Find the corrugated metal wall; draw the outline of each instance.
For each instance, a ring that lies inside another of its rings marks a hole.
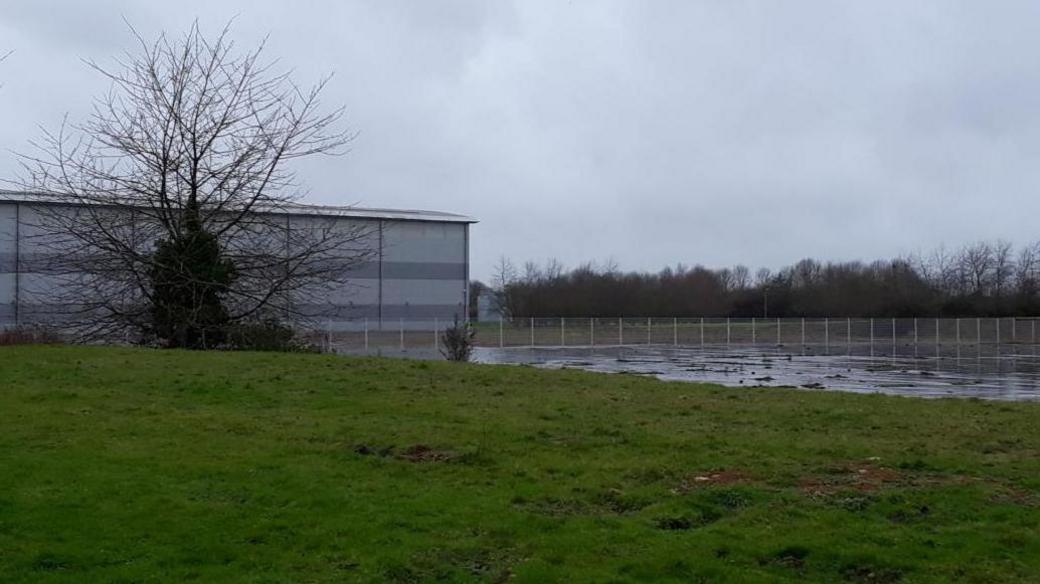
[[[466,318],[468,270],[468,223],[459,222],[418,221],[340,217],[334,219],[337,226],[363,225],[370,234],[368,245],[379,251],[378,255],[356,267],[348,285],[323,290],[302,309],[315,316],[314,323],[333,330],[358,330],[367,324],[370,329],[386,328],[396,330],[402,326],[411,329],[429,328],[433,318],[449,323],[456,315],[461,320]],[[0,327],[32,324],[44,320],[39,315],[51,312],[44,304],[44,297],[54,298],[55,278],[33,271],[40,260],[40,241],[33,237],[35,209],[32,203],[0,201]],[[306,228],[309,223],[329,224],[330,216],[293,215],[289,219],[292,228]]]

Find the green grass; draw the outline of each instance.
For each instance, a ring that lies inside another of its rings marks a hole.
[[[245,581],[249,582],[410,581],[624,582],[643,581],[1010,582],[1040,579],[1040,406],[959,400],[934,401],[807,391],[733,389],[582,372],[304,355],[201,353],[97,348],[19,347],[0,350],[0,582]]]

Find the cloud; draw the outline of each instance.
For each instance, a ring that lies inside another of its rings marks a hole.
[[[429,208],[469,213],[482,219],[472,237],[474,273],[485,278],[501,253],[517,259],[556,257],[571,265],[587,259],[614,257],[626,268],[655,269],[674,262],[779,266],[809,255],[833,259],[866,259],[983,238],[1036,239],[1039,127],[1034,101],[1040,87],[1040,72],[1033,63],[1040,41],[1040,5],[1029,2],[982,3],[941,1],[906,2],[525,2],[369,3],[256,1],[211,3],[193,0],[172,5],[132,3],[22,3],[6,11],[0,23],[0,48],[17,50],[0,68],[0,123],[7,148],[20,150],[43,124],[53,127],[65,112],[82,117],[106,84],[84,68],[80,59],[108,60],[134,45],[121,19],[130,19],[146,36],[183,31],[195,16],[212,31],[233,17],[235,37],[246,47],[270,34],[269,54],[307,83],[335,71],[325,102],[346,105],[350,126],[361,133],[348,157],[310,160],[300,165],[300,176],[315,202]],[[0,157],[0,176],[16,172],[13,156]]]

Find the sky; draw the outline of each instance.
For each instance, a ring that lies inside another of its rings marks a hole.
[[[245,50],[269,35],[267,52],[306,86],[332,74],[322,102],[346,108],[345,126],[358,133],[347,155],[303,160],[296,166],[309,202],[450,211],[479,218],[471,233],[472,274],[486,280],[501,255],[518,263],[556,258],[569,268],[585,261],[613,261],[625,270],[656,270],[668,265],[782,267],[807,256],[827,260],[873,260],[998,237],[1022,244],[1040,239],[1040,3],[1033,1],[692,1],[391,1],[181,0],[175,3],[118,0],[66,1],[0,0],[0,53],[14,51],[0,66],[0,178],[12,178],[19,170],[16,156],[44,129],[87,118],[92,100],[109,87],[83,60],[109,65],[136,46],[126,21],[147,37],[182,34],[195,18],[212,35],[233,18],[232,37]]]

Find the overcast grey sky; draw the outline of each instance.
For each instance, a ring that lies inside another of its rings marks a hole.
[[[477,216],[471,245],[475,276],[486,278],[499,254],[520,260],[558,257],[567,267],[587,259],[613,258],[625,269],[657,269],[666,264],[781,266],[806,256],[828,259],[871,259],[998,236],[1020,243],[1040,238],[1040,2],[917,1],[665,2],[556,1],[316,2],[273,0],[148,2],[0,0],[0,52],[15,51],[0,67],[0,177],[11,177],[18,165],[8,150],[24,150],[40,125],[55,128],[64,114],[80,120],[107,85],[81,62],[85,58],[105,63],[135,45],[123,22],[124,17],[150,38],[162,30],[179,35],[195,17],[212,33],[234,16],[234,39],[248,47],[270,33],[269,55],[294,68],[302,84],[335,73],[324,101],[347,106],[349,126],[360,133],[347,157],[312,159],[298,167],[312,202],[447,210]]]

